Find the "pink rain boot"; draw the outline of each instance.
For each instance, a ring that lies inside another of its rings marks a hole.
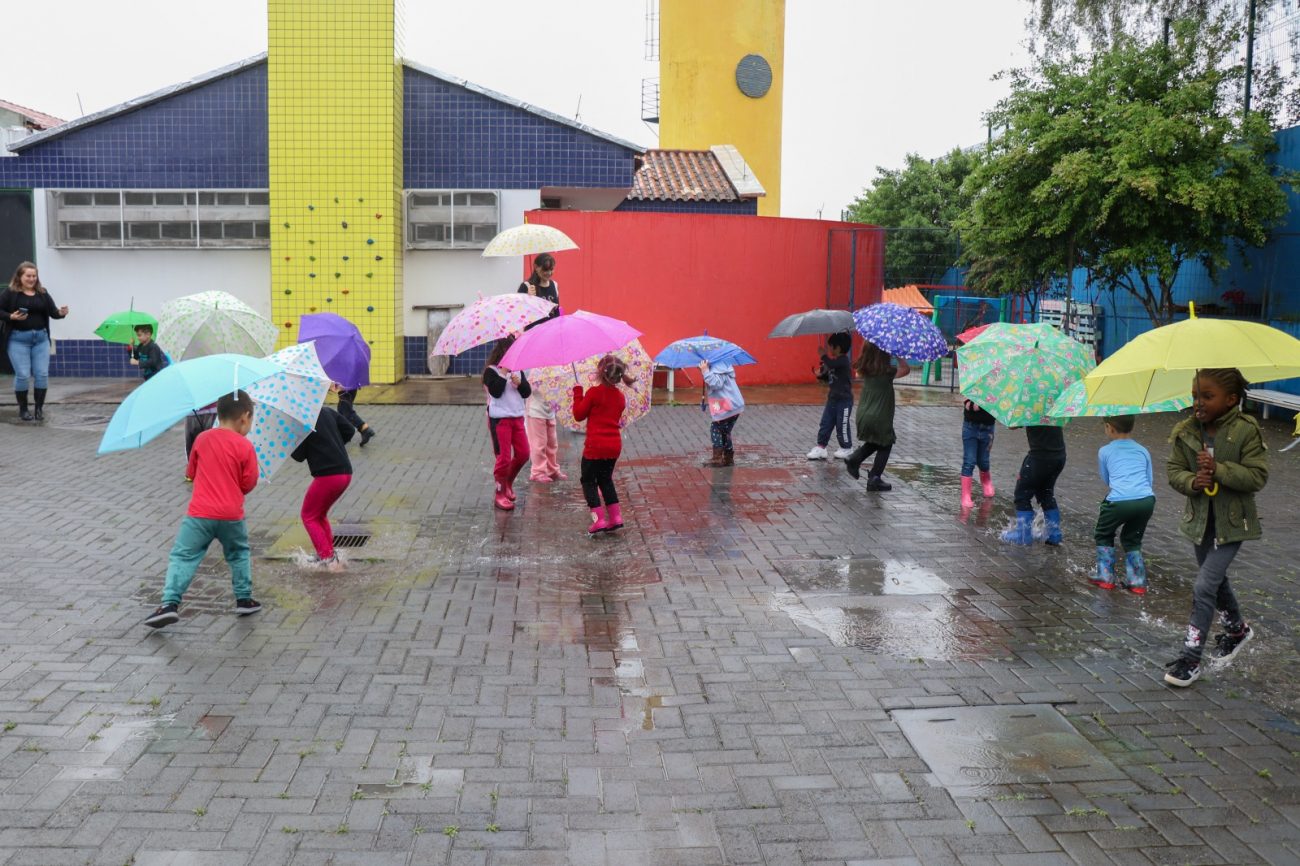
[[[610,528],[605,509],[601,508],[591,508],[592,521],[587,530],[590,535],[594,535]]]
[[[621,518],[621,511],[620,504],[616,503],[611,505],[607,506],[607,512],[608,518],[607,529],[611,531],[622,528],[624,524]]]
[[[513,500],[506,493],[508,486],[501,483],[497,483],[494,499],[494,505],[499,509],[508,511],[513,510],[515,506]]]
[[[969,509],[973,507],[972,491],[973,479],[969,476],[961,476],[961,509]]]
[[[995,495],[995,490],[991,474],[991,472],[981,470],[980,475],[982,486],[982,492],[984,497],[991,498]]]

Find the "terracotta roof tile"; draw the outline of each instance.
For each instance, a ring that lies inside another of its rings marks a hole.
[[[929,314],[933,312],[933,306],[915,285],[909,285],[898,288],[884,289],[882,297],[882,301],[910,307],[924,314]]]
[[[628,198],[634,200],[736,202],[742,200],[714,153],[709,150],[649,150],[641,157]]]
[[[0,100],[0,108],[19,114],[32,123],[37,130],[44,130],[63,124],[64,120],[25,107],[5,100]]]

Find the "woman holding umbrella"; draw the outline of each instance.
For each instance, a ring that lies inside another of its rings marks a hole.
[[[548,251],[535,256],[533,263],[533,271],[529,278],[520,284],[518,292],[541,298],[557,305],[548,315],[548,319],[559,315],[559,303],[558,284],[552,278],[556,264],[554,256]]]

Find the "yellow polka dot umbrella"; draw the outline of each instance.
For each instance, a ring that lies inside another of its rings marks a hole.
[[[547,252],[554,252],[579,248],[577,244],[563,232],[550,226],[538,224],[525,224],[501,231],[489,243],[481,255],[487,257],[523,256]]]

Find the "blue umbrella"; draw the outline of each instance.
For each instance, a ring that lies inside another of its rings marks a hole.
[[[734,366],[758,363],[749,353],[739,346],[729,341],[710,336],[706,333],[702,335],[678,340],[671,343],[655,356],[654,361],[656,365],[676,369],[680,369],[697,366],[702,361],[707,361],[711,364],[726,362]]]
[[[862,337],[889,354],[910,360],[923,361],[932,361],[947,355],[950,350],[946,340],[937,326],[912,308],[892,303],[877,303],[854,311],[852,315],[856,329]]]
[[[126,398],[112,416],[98,450],[99,454],[140,447],[192,412],[213,403],[223,395],[238,389],[243,390],[261,380],[282,372],[284,367],[273,361],[235,354],[217,354],[195,358],[170,365],[142,384]]]

